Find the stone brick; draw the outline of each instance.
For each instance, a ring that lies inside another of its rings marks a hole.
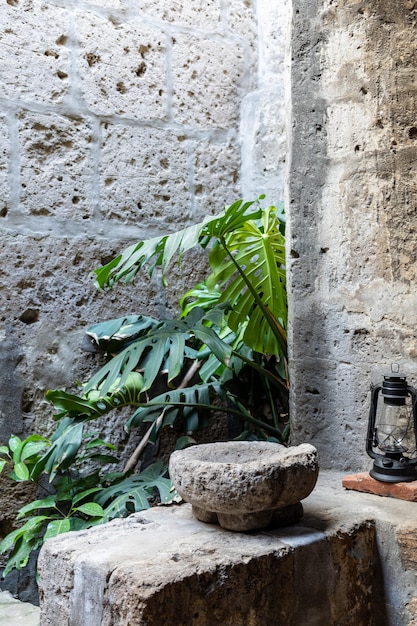
[[[9,210],[9,197],[8,174],[8,163],[9,141],[9,131],[4,117],[0,116],[0,199],[0,219],[6,216]]]
[[[0,40],[0,57],[4,60],[0,65],[0,86],[2,97],[46,104],[62,102],[69,89],[70,55],[67,47],[69,15],[67,10],[54,6],[43,0],[24,0],[20,2],[3,2],[0,6],[0,23],[8,27],[2,29]],[[49,28],[42,28],[47,23]]]
[[[94,202],[92,174],[93,164],[90,150],[93,139],[93,130],[89,124],[79,119],[68,118],[58,115],[34,114],[23,112],[19,114],[19,135],[21,147],[21,200],[23,213],[38,217],[47,216],[55,216],[81,222],[92,218],[94,211]]]
[[[259,83],[261,88],[269,88],[281,82],[285,71],[285,64],[288,63],[287,56],[290,44],[290,21],[291,9],[289,0],[284,0],[276,4],[272,3],[268,0],[259,0],[257,4],[258,32],[259,66]]]
[[[372,520],[347,528],[341,528],[339,532],[329,536],[331,559],[338,576],[336,583],[329,591],[329,596],[331,611],[331,618],[330,622],[339,626],[349,626],[353,624],[378,624],[378,612],[382,610],[377,605],[382,603],[382,598],[378,596],[378,574],[375,559],[376,538],[375,533],[375,524]],[[369,596],[369,590],[372,585],[374,589],[373,597]]]
[[[207,215],[215,214],[221,211],[223,207],[230,204],[240,196],[239,182],[240,178],[240,151],[237,142],[232,139],[216,142],[205,139],[197,142],[194,149],[194,190],[195,196],[193,214],[197,222],[201,220]]]
[[[3,235],[0,259],[3,269],[0,281],[0,306],[1,310],[0,331],[3,336],[12,337],[15,345],[21,351],[18,370],[23,383],[23,396],[15,399],[21,406],[22,416],[26,427],[51,429],[51,408],[44,402],[44,394],[47,389],[62,387],[74,389],[76,380],[84,380],[101,365],[102,361],[97,355],[85,352],[81,348],[86,327],[96,322],[133,313],[142,313],[150,315],[161,313],[159,287],[144,274],[138,279],[136,287],[125,289],[121,286],[112,293],[98,292],[94,286],[91,271],[118,251],[114,243],[83,237],[70,240],[43,236],[22,236],[8,237]]]
[[[167,0],[163,2],[159,2],[154,0],[141,0],[141,8],[146,14],[157,17],[163,21],[181,26],[187,26],[196,29],[201,29],[211,31],[220,30],[221,22],[221,13],[219,3],[215,0],[193,0],[193,2],[178,2],[174,0]]]
[[[397,540],[400,548],[401,560],[405,569],[409,569],[413,571],[417,574],[417,522],[413,523],[409,523],[401,526],[397,529]]]
[[[185,125],[206,128],[215,128],[224,129],[236,126],[239,116],[240,100],[243,94],[243,89],[245,74],[245,60],[241,46],[230,41],[226,42],[187,34],[177,33],[173,39],[172,65],[173,69],[173,115],[176,122]]]
[[[161,229],[165,232],[172,231],[184,227],[190,218],[191,191],[190,186],[190,171],[188,151],[188,143],[181,133],[168,130],[145,128],[125,128],[107,123],[103,129],[103,142],[100,172],[101,178],[101,209],[104,216],[108,219],[140,224],[144,236]]]
[[[146,25],[137,18],[125,23],[110,17],[106,18],[87,13],[78,13],[77,21],[80,44],[79,63],[81,75],[81,87],[85,102],[91,111],[100,115],[116,115],[134,119],[146,120],[167,119],[167,92],[165,50],[165,37],[162,31]]]
[[[417,502],[417,481],[407,482],[390,483],[379,481],[373,478],[366,472],[344,476],[342,483],[344,488],[368,493],[372,493],[376,495],[391,497],[414,502]]]
[[[100,0],[100,8],[103,8],[108,9],[106,8],[115,9],[122,9],[123,7],[123,0]],[[84,3],[85,5],[95,7],[97,6],[97,0],[85,0]]]
[[[226,5],[227,19],[228,26],[233,33],[241,36],[254,51],[256,51],[258,43],[257,38],[257,19],[256,8],[251,0],[247,1],[243,0],[229,0]]]
[[[242,103],[240,135],[242,139],[242,176],[243,196],[248,197],[258,197],[261,193],[266,195],[267,202],[274,205],[283,198],[284,183],[286,175],[287,151],[285,98],[283,86],[273,91],[264,90],[252,93],[245,97]]]

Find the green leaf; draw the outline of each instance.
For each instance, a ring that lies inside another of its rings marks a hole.
[[[100,413],[94,404],[87,399],[71,394],[59,389],[55,390],[48,390],[46,393],[46,400],[55,406],[54,407],[66,413],[78,415],[79,414],[84,414],[87,416],[98,416]]]
[[[72,499],[72,503],[74,506],[92,494],[100,492],[102,489],[102,487],[97,486],[86,490],[79,493]]]
[[[16,450],[21,443],[21,439],[18,437],[12,434],[8,442],[10,450],[13,452]]]
[[[180,450],[195,444],[195,440],[191,437],[187,435],[186,436],[182,436],[177,439],[176,442],[175,448],[176,450]]]
[[[16,543],[19,538],[24,537],[28,540],[36,536],[41,530],[45,521],[50,517],[43,515],[40,516],[35,516],[31,518],[22,526],[4,537],[0,544],[0,553],[3,553],[7,551]]]
[[[128,515],[132,512],[146,509],[150,506],[149,501],[154,495],[154,489],[158,490],[162,502],[167,502],[174,497],[172,493],[172,485],[171,481],[162,475],[166,473],[166,469],[160,461],[153,464],[139,474],[123,478],[114,484],[104,489],[96,496],[95,501],[103,507],[104,511],[104,522],[117,517],[123,517]]]
[[[27,467],[24,462],[19,462],[14,465],[14,472],[17,477],[20,481],[24,481],[28,480],[30,476],[29,471]]]
[[[86,449],[90,449],[102,446],[108,449],[115,450],[117,450],[116,446],[108,442],[107,442],[100,438],[97,438],[87,443],[85,447]]]
[[[138,384],[135,388],[136,396],[130,395],[130,404],[140,403],[140,395],[151,387],[162,368],[167,367],[170,379],[176,377],[182,368],[185,352],[186,341],[190,339],[203,314],[202,310],[194,312],[190,317],[183,320],[169,320],[160,322],[157,327],[150,329],[148,334],[136,340],[115,356],[93,376],[85,387],[85,396],[93,389],[99,389],[102,398],[116,382],[121,387],[129,384],[130,376],[140,375],[132,370],[144,369],[143,383],[139,390]]]
[[[77,507],[77,511],[78,511],[87,515],[91,517],[102,517],[104,514],[103,508],[98,504],[94,502],[88,502]]]
[[[228,302],[232,308],[227,317],[227,323],[234,331],[238,331],[240,324],[247,318],[248,323],[244,336],[244,341],[257,352],[265,353],[280,354],[283,348],[276,337],[277,331],[265,314],[266,308],[282,326],[286,326],[287,306],[285,283],[285,243],[273,206],[263,211],[261,225],[251,221],[245,222],[241,227],[225,236],[218,246],[213,247],[209,257],[212,273],[206,282],[209,287],[214,286],[222,292],[220,302]]]
[[[51,495],[43,499],[36,500],[20,508],[17,517],[18,519],[25,516],[29,513],[40,510],[45,509],[54,509],[56,505],[57,497],[56,495]]]
[[[0,446],[0,454],[4,454],[9,455],[9,448],[6,446]]]
[[[159,322],[153,318],[141,315],[132,315],[103,322],[92,325],[87,329],[86,334],[92,338],[97,345],[108,353],[120,352],[127,344],[146,334],[152,328],[156,327]]]
[[[22,448],[21,456],[21,460],[24,461],[30,459],[34,456],[38,455],[41,452],[46,449],[50,442],[47,438],[41,438],[41,440],[35,441],[28,441],[27,439]]]
[[[180,260],[185,252],[198,245],[206,246],[213,236],[223,235],[235,229],[249,219],[257,219],[260,215],[259,208],[248,214],[249,208],[255,203],[251,202],[244,203],[241,199],[223,210],[220,214],[214,217],[208,216],[200,223],[171,234],[142,241],[128,248],[111,262],[95,271],[96,277],[96,285],[100,288],[111,287],[117,282],[124,279],[127,284],[143,266],[148,265],[151,276],[156,266],[162,268],[162,280],[164,280],[166,270],[175,256]]]
[[[62,519],[52,520],[47,526],[45,534],[43,538],[45,542],[48,539],[56,536],[63,533],[71,531],[71,523],[69,518]]]
[[[104,507],[103,516],[103,521],[108,521],[114,518],[121,517],[125,517],[134,511],[139,511],[144,510],[150,507],[149,501],[150,495],[144,486],[139,484],[123,490],[123,486],[117,488],[109,488],[103,491],[103,496],[101,499]],[[132,505],[133,510],[129,510],[129,505]],[[107,507],[104,503],[108,501]],[[104,499],[107,494],[107,500]]]
[[[69,418],[65,418],[60,423],[51,440],[51,445],[47,451],[36,464],[31,473],[31,478],[36,481],[42,473],[49,474],[49,481],[53,482],[58,470],[63,470],[71,466],[82,443],[83,426],[82,422],[75,423]]]
[[[181,389],[177,389],[166,392],[155,397],[150,401],[136,410],[128,421],[125,427],[128,431],[146,421],[155,421],[159,416],[164,408],[168,407],[177,414],[180,407],[187,406],[206,409],[219,410],[220,406],[211,406],[210,399],[210,393],[217,396],[223,395],[221,385],[216,382],[211,383],[202,383]]]
[[[43,540],[32,537],[27,540],[23,537],[20,537],[16,543],[9,557],[5,568],[3,572],[3,577],[7,576],[14,567],[19,570],[25,567],[28,563],[31,552],[39,547]]]

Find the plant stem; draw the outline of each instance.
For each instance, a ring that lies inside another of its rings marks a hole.
[[[148,444],[151,433],[154,427],[158,430],[162,423],[167,407],[164,408],[156,421],[156,426],[154,421],[151,426],[142,438],[125,465],[123,472],[126,473],[132,470],[137,464],[147,444]],[[201,366],[201,361],[195,360],[185,374],[181,382],[177,388],[180,389],[185,388]]]

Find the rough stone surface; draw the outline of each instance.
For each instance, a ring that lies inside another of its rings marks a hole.
[[[129,623],[157,626],[161,624],[207,626],[211,625],[236,626],[281,623],[305,626],[332,624],[343,626],[380,626],[387,624],[407,626],[415,619],[416,570],[402,562],[399,538],[415,526],[416,504],[342,489],[342,473],[320,472],[317,486],[304,502],[304,518],[300,523],[289,527],[245,534],[227,532],[215,525],[209,526],[193,519],[190,506],[160,507],[86,531],[63,535],[48,541],[42,550],[40,564],[42,626],[55,626],[59,624],[120,626]]]
[[[318,474],[317,454],[313,446],[306,444],[291,448],[268,442],[234,442],[223,442],[194,446],[174,452],[171,457],[169,467],[170,476],[178,492],[185,500],[193,505],[193,512],[200,521],[213,521],[209,513],[217,513],[218,522],[225,529],[241,531],[269,526],[274,510],[287,508],[308,496],[316,482]]]
[[[242,101],[240,132],[242,147],[242,184],[243,194],[248,197],[256,197],[261,192],[265,194],[269,203],[274,204],[284,199],[291,146],[290,140],[291,134],[290,124],[291,110],[290,96],[291,92],[290,76],[291,18],[292,9],[289,0],[284,0],[278,3],[272,3],[268,0],[258,0],[257,5],[258,29],[258,88],[246,95]]]
[[[241,195],[239,128],[241,99],[257,85],[256,11],[253,3],[236,0],[224,7],[215,2],[186,4],[148,0],[139,6],[120,0],[57,3],[53,0],[24,0],[1,3],[0,22],[7,25],[0,36],[0,84],[3,90],[0,105],[0,226],[2,234],[2,278],[0,282],[1,341],[14,343],[2,370],[1,390],[13,379],[13,393],[0,392],[1,442],[5,441],[12,427],[20,433],[29,433],[35,421],[42,425],[50,416],[44,402],[44,390],[56,386],[70,387],[96,367],[96,358],[79,351],[84,327],[97,321],[134,312],[165,317],[178,305],[158,283],[142,275],[136,289],[118,289],[117,296],[96,293],[90,272],[137,239],[177,229],[218,210]],[[204,263],[196,263],[191,270],[173,271],[170,289],[176,297],[201,279]]]
[[[416,264],[415,210],[417,189],[412,180],[417,149],[415,115],[416,105],[415,4],[411,2],[398,3],[392,0],[362,4],[358,2],[335,3],[328,0],[294,0],[292,30],[292,127],[288,198],[288,269],[292,399],[291,404],[293,443],[308,441],[317,447],[322,467],[338,467],[346,471],[362,471],[367,467],[365,444],[370,382],[378,382],[393,362],[398,362],[409,377],[410,385],[416,382],[415,300]]]
[[[39,608],[27,603],[16,600],[9,592],[5,591],[0,593],[0,623],[6,626],[40,626],[40,613]]]
[[[347,489],[351,489],[363,492],[372,493],[376,495],[392,497],[410,501],[417,502],[417,481],[393,483],[388,483],[376,480],[366,472],[362,472],[356,474],[345,476],[342,482],[343,487]]]
[[[167,104],[166,49],[164,33],[158,28],[153,28],[143,23],[143,19],[133,18],[127,21],[111,20],[108,15],[99,16],[92,13],[79,11],[76,15],[77,32],[79,39],[79,62],[81,82],[81,90],[86,104],[94,114],[109,116],[114,115],[141,120],[166,120],[168,115]]]
[[[417,522],[410,522],[398,528],[397,539],[400,547],[401,559],[405,569],[411,570],[417,574]]]

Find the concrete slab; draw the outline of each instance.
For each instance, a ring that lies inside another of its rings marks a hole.
[[[0,592],[0,624],[3,626],[40,626],[40,608],[26,602],[21,602],[13,597],[9,592],[5,591]]]

